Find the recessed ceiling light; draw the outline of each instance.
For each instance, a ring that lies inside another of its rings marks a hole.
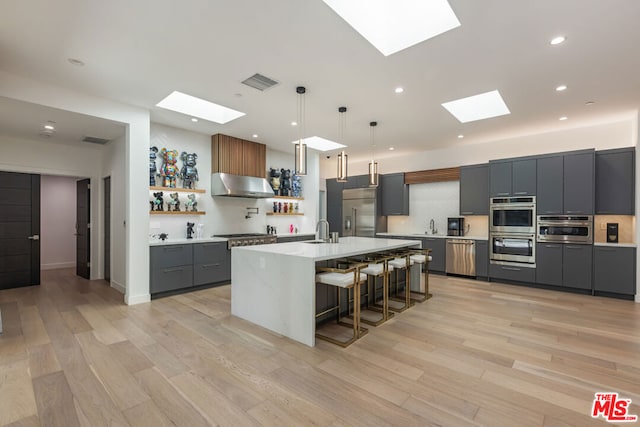
[[[85,65],[86,64],[82,61],[74,58],[69,58],[67,59],[69,63],[75,66],[77,66],[81,67]]]
[[[198,119],[196,118],[191,118],[191,121],[194,122],[198,122]]]
[[[563,116],[559,118],[560,121],[564,121],[568,119],[568,118],[567,116]]]
[[[258,134],[253,134],[252,137],[254,138],[258,138]]]
[[[510,112],[500,94],[498,90],[484,93],[444,103],[441,105],[446,109],[461,122],[463,123],[490,118],[510,114]]]
[[[234,110],[211,102],[206,100],[182,93],[178,91],[174,91],[157,104],[156,106],[188,115],[207,120],[220,124],[224,124],[245,115],[245,113]]]
[[[291,124],[291,126],[297,126],[298,123],[296,121],[292,121]]]
[[[320,137],[314,136],[313,137],[303,138],[302,143],[306,144],[308,148],[314,149],[320,151],[328,151],[340,148],[346,147],[347,146],[330,140],[328,140]],[[299,140],[294,140],[296,141],[292,141],[293,144],[297,144]]]
[[[395,87],[395,93],[399,93],[398,94],[403,92],[405,90],[401,87],[397,87],[396,89]]]
[[[593,101],[587,101],[585,104],[585,105],[590,106],[596,103]]]
[[[51,125],[44,125],[44,128],[48,130],[55,130],[55,127]]]
[[[322,0],[333,10],[385,56],[390,55],[443,33],[459,26],[460,22],[446,0],[405,0],[401,2],[396,2],[389,0]]]
[[[390,151],[394,151],[395,149],[395,147],[390,147],[388,148]]]
[[[463,139],[464,137],[465,136],[461,134],[457,136],[459,140],[460,139]]]
[[[553,45],[557,45],[563,43],[566,39],[566,37],[564,36],[556,36],[550,40],[550,44]]]
[[[560,86],[556,87],[556,91],[564,91],[568,88],[567,87],[566,85],[558,85]]]

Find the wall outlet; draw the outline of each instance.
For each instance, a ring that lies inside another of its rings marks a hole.
[[[602,230],[606,230],[607,228],[607,224],[605,223],[601,223],[600,225],[600,229]]]

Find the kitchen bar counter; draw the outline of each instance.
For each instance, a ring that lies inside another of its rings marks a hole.
[[[232,267],[231,310],[232,314],[309,346],[315,346],[315,315],[316,301],[315,268],[316,262],[406,247],[420,247],[421,241],[377,238],[345,237],[340,239],[338,243],[318,243],[296,242],[240,247],[232,247]]]
[[[438,234],[414,233],[389,233],[385,232],[383,233],[377,233],[377,236],[381,237],[390,236],[398,237],[415,238],[431,238],[454,239],[479,240],[487,241],[489,237],[485,236],[450,236]]]
[[[167,239],[163,241],[159,239],[154,239],[149,241],[149,246],[161,246],[165,245],[188,244],[206,243],[217,242],[227,242],[228,238],[214,237],[210,237],[208,238],[199,238],[188,239],[184,238],[178,239]]]

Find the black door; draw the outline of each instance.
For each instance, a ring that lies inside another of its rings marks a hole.
[[[104,278],[106,281],[110,281],[110,212],[111,214],[110,205],[110,177],[106,177],[104,180],[104,248]]]
[[[76,246],[76,274],[86,279],[90,279],[90,188],[90,179],[77,181],[77,192],[76,221],[77,225]]]
[[[40,228],[40,176],[36,175],[6,172],[0,172],[0,289],[36,285],[40,285],[40,244],[39,240]]]

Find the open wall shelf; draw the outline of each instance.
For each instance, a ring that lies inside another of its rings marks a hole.
[[[302,197],[284,196],[274,196],[270,198],[276,199],[291,200],[304,200],[304,198]]]
[[[150,190],[154,191],[173,192],[197,193],[205,193],[206,189],[194,189],[176,188],[164,187],[156,186],[152,186],[151,185]]]
[[[285,213],[271,212],[267,212],[266,215],[269,216],[304,216],[304,213]]]
[[[206,213],[202,211],[191,212],[191,211],[187,212],[183,211],[150,211],[151,216],[152,215],[203,215]]]

